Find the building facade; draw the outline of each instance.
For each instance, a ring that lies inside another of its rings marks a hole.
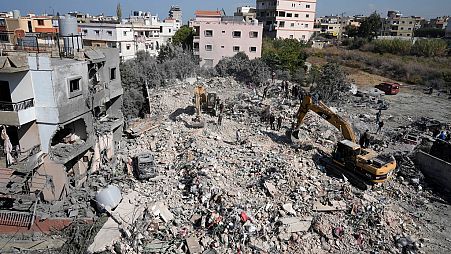
[[[261,57],[263,26],[256,20],[249,22],[245,22],[242,18],[228,17],[224,17],[220,11],[196,11],[196,18],[190,22],[190,25],[195,31],[193,46],[194,54],[199,57],[201,66],[209,67],[213,67],[222,59],[226,57],[231,57],[240,52],[246,53],[250,59]]]
[[[254,21],[257,17],[257,13],[256,8],[248,6],[244,6],[240,7],[237,7],[237,9],[235,13],[234,12],[234,16],[241,17],[243,17],[243,20],[246,22],[250,22]]]
[[[394,11],[388,11],[387,18],[382,20],[382,24],[381,35],[384,36],[409,37],[414,37],[414,31],[422,27],[425,21],[423,18],[415,16],[403,16],[400,12]]]
[[[264,24],[264,31],[269,37],[278,38],[289,38],[307,41],[311,38],[315,31],[314,25],[315,23],[316,8],[317,0],[307,0],[303,1],[295,0],[257,0],[257,19]]]
[[[115,149],[119,147],[122,133],[123,117],[121,110],[122,104],[122,89],[119,68],[119,53],[117,49],[80,50],[72,58],[54,57],[47,53],[10,52],[0,57],[0,129],[5,129],[13,150],[15,164],[6,165],[9,170],[20,173],[24,186],[19,187],[34,197],[34,193],[40,193],[39,197],[47,201],[58,200],[70,194],[70,187],[79,187],[91,173],[95,172],[106,162],[111,160]],[[5,162],[5,157],[1,154],[0,161]],[[2,190],[2,194],[6,194],[8,190]]]
[[[111,22],[107,23],[105,22],[99,23],[95,22],[79,24],[80,29],[83,36],[83,42],[85,46],[98,47],[118,48],[121,60],[123,61],[135,58],[137,52],[143,50],[152,55],[157,55],[161,46],[169,43],[176,32],[180,27],[180,23],[173,19],[167,19],[162,22],[158,19],[158,16],[154,16],[146,12],[134,12],[134,15],[122,23]]]

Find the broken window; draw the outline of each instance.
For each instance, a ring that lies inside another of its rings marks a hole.
[[[205,37],[212,37],[213,35],[213,30],[206,30],[205,33]]]
[[[250,38],[257,38],[258,36],[258,32],[254,31],[251,31],[250,34]]]
[[[110,80],[115,80],[116,78],[116,68],[111,68],[110,71]]]
[[[75,78],[77,79],[73,79],[69,81],[69,92],[73,93],[77,92],[81,90],[80,83],[81,78]]]

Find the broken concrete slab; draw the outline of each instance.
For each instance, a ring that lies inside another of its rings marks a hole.
[[[197,254],[202,252],[201,246],[200,246],[198,238],[194,236],[193,236],[186,239],[186,243],[190,254]]]
[[[160,216],[163,220],[166,223],[171,221],[174,219],[174,215],[169,211],[168,207],[161,202],[156,202],[152,207],[151,209],[154,215],[156,216]]]
[[[111,216],[103,226],[95,237],[93,242],[88,248],[87,253],[95,253],[105,251],[108,247],[113,246],[115,242],[119,241],[121,237],[121,231],[125,228],[134,223],[137,219],[141,217],[144,211],[145,206],[141,205],[139,201],[140,198],[138,192],[131,192],[123,197],[122,201],[115,210],[111,212]]]
[[[270,182],[265,182],[264,185],[265,189],[266,188],[268,192],[272,197],[276,197],[278,195],[278,191],[274,185]]]
[[[279,220],[283,225],[281,231],[283,231],[289,233],[303,232],[308,231],[312,223],[312,218],[310,217],[306,219],[304,219],[297,217],[284,217],[286,218],[282,218]]]
[[[283,204],[282,206],[285,211],[289,214],[296,216],[296,211],[293,209],[292,204],[292,203],[285,203],[287,204]]]
[[[323,204],[319,202],[315,202],[313,205],[313,210],[316,211],[320,212],[335,211],[339,211],[346,210],[347,208],[346,203],[343,201],[331,201],[330,204],[332,205],[323,205]]]

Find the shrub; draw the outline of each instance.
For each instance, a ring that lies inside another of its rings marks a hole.
[[[445,56],[447,54],[447,50],[448,46],[447,42],[441,39],[419,39],[421,40],[417,40],[415,44],[413,45],[412,52],[413,55],[429,57],[441,56]]]
[[[257,85],[261,85],[270,78],[270,70],[268,66],[260,59],[249,60],[248,56],[242,52],[238,52],[235,56],[222,59],[215,67],[216,73],[220,76],[233,76],[236,80],[244,82],[251,82]]]
[[[380,53],[388,53],[402,55],[406,55],[410,54],[412,47],[412,42],[408,40],[405,40],[395,39],[393,40],[376,40],[371,43],[375,46],[374,47],[373,52]]]

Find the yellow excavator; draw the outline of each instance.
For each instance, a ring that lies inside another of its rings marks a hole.
[[[213,92],[207,93],[205,87],[199,84],[195,87],[194,92],[194,96],[193,100],[196,112],[196,115],[191,124],[192,127],[197,128],[204,128],[205,123],[201,115],[204,112],[216,116],[218,109],[220,101],[216,93]]]
[[[356,136],[350,124],[343,118],[334,112],[321,101],[313,101],[312,96],[308,95],[304,99],[297,113],[297,123],[296,128],[291,132],[291,137],[294,142],[299,141],[299,129],[306,115],[309,111],[313,111],[341,131],[345,139],[341,141],[336,145],[331,158],[324,159],[325,165],[327,169],[333,172],[342,174],[347,177],[350,181],[359,185],[358,187],[362,187],[366,189],[368,184],[381,183],[389,179],[393,171],[396,167],[396,160],[391,156],[378,155],[373,149],[363,148],[357,143]]]

